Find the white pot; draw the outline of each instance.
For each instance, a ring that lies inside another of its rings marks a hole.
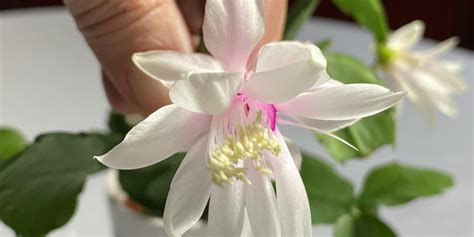
[[[107,191],[109,195],[109,201],[114,232],[114,237],[152,237],[167,236],[163,224],[163,219],[159,217],[150,216],[131,209],[126,205],[126,201],[129,200],[128,196],[121,187],[118,181],[118,172],[115,170],[111,170],[107,177]],[[205,222],[200,221],[183,236],[189,237],[202,236],[206,236],[207,230]]]

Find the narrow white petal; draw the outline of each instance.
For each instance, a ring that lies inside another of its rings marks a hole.
[[[312,87],[321,76],[324,70],[324,69],[316,65],[310,60],[302,61],[279,68],[272,71],[260,72],[253,74],[243,85],[241,91],[244,94],[255,99],[271,104],[284,102],[304,92]]]
[[[279,157],[267,157],[267,162],[269,162],[272,168],[274,174],[277,194],[277,205],[280,222],[282,236],[311,236],[312,227],[311,226],[311,217],[309,204],[306,192],[300,175],[286,146],[283,138],[277,130],[275,135],[276,135],[280,142],[281,150]]]
[[[402,99],[405,93],[399,92],[394,93],[384,87],[372,84],[349,84],[333,87],[325,88],[311,92],[304,93],[287,102],[276,106],[278,110],[286,114],[295,116],[321,120],[350,120],[365,117],[376,114],[394,105]]]
[[[448,39],[443,41],[435,46],[429,49],[419,52],[417,53],[425,59],[432,59],[440,56],[452,50],[458,45],[460,41],[458,37],[452,37]]]
[[[419,20],[415,20],[415,21],[403,26],[392,33],[389,38],[387,44],[391,48],[397,50],[407,50],[412,47],[416,44],[422,39],[424,32],[425,26],[423,22]]]
[[[132,60],[137,67],[139,68],[145,73],[154,79],[168,81],[174,81],[184,79],[186,73],[193,72],[216,71],[223,71],[223,66],[214,58],[208,55],[196,53],[194,54],[190,54],[173,51],[148,51],[150,52],[136,53],[132,56]]]
[[[254,237],[254,235],[253,235],[249,219],[247,214],[247,210],[245,210],[243,224],[242,230],[241,237]]]
[[[207,73],[193,73],[189,74],[187,79],[178,81],[174,84],[170,91],[170,98],[173,103],[181,107],[194,112],[198,112],[216,115],[224,111],[230,104],[233,100],[242,80],[242,73],[213,72]]]
[[[252,233],[256,236],[272,236],[277,237],[281,235],[281,231],[278,216],[276,202],[275,192],[269,178],[255,169],[253,163],[249,162],[246,164],[247,170],[247,175],[252,185],[245,186],[245,203],[250,224],[252,228]]]
[[[181,236],[195,224],[199,220],[203,213],[210,196],[212,187],[211,176],[207,168],[207,154],[208,136],[203,136],[190,150],[186,155],[175,175],[172,181],[165,206],[164,215],[164,224],[166,232],[171,236]]]
[[[131,129],[123,141],[107,153],[96,158],[105,165],[113,168],[122,169],[132,169],[141,168],[158,162],[169,157],[177,152],[185,151],[197,141],[197,137],[209,129],[211,118],[209,115],[195,113],[185,110],[175,105],[168,105],[158,110]]]
[[[422,63],[420,70],[422,70],[426,73],[430,75],[431,81],[439,85],[442,91],[457,92],[462,92],[466,90],[467,86],[463,80],[458,69],[452,67],[456,64],[433,61]]]
[[[314,127],[309,126],[301,123],[290,121],[282,119],[278,119],[277,122],[279,124],[286,125],[303,128],[313,131],[317,133],[323,134],[328,136],[340,142],[357,151],[358,151],[358,148],[351,144],[347,141],[329,132],[326,132],[318,129]]]
[[[227,71],[242,71],[246,68],[247,61],[252,51],[258,42],[262,37],[264,33],[264,25],[262,7],[259,0],[236,1],[220,0],[206,0],[205,15],[203,25],[203,35],[205,44],[208,50],[217,58],[226,65]]]
[[[262,47],[258,55],[256,67],[256,72],[271,71],[284,66],[298,62],[308,60],[313,61],[317,65],[322,68],[326,68],[327,63],[325,58],[321,51],[318,47],[313,44],[309,43],[304,43],[293,41],[283,41],[281,42],[276,42],[267,44]]]
[[[285,142],[292,157],[298,170],[300,170],[302,161],[302,157],[301,152],[298,146],[290,139],[285,137]]]
[[[244,202],[244,183],[240,181],[238,181],[226,185],[222,188],[215,185],[214,184],[209,204],[208,229],[208,236],[240,236],[243,227],[244,209],[245,211]]]
[[[430,99],[429,94],[426,90],[426,87],[420,87],[417,77],[411,72],[413,71],[404,67],[403,68],[403,64],[393,64],[389,71],[390,75],[396,80],[403,89],[403,90],[407,91],[407,96],[417,107],[420,111],[424,117],[426,121],[432,125],[436,124],[436,108]]]
[[[358,121],[357,119],[345,120],[319,120],[315,119],[299,118],[295,118],[302,123],[312,127],[316,128],[321,131],[328,132],[333,132],[351,125]]]

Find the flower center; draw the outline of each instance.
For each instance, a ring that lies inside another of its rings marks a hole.
[[[277,157],[280,152],[280,146],[277,139],[272,134],[275,111],[257,103],[253,103],[247,99],[238,98],[238,104],[230,109],[229,113],[213,122],[215,134],[214,139],[214,144],[211,144],[211,149],[209,153],[208,168],[212,174],[212,181],[221,187],[225,184],[236,180],[240,180],[250,185],[251,184],[246,175],[246,169],[243,165],[245,161],[251,161],[257,170],[266,175],[272,174],[271,170],[267,168],[264,155],[266,153]],[[263,116],[262,111],[266,112]]]

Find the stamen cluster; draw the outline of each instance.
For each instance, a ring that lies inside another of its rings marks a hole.
[[[212,174],[212,181],[216,184],[222,187],[226,183],[230,182],[232,177],[242,181],[250,185],[251,183],[246,176],[246,168],[241,167],[238,165],[240,161],[251,160],[254,162],[255,168],[263,174],[272,174],[272,171],[266,167],[263,155],[266,151],[275,156],[279,154],[281,149],[277,140],[271,135],[271,131],[265,126],[262,125],[262,112],[258,111],[255,120],[248,124],[243,126],[241,125],[237,126],[235,133],[236,134],[227,136],[223,144],[216,145],[212,151],[209,158],[208,167]]]

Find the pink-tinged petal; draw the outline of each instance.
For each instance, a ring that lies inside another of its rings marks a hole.
[[[209,204],[208,229],[208,236],[240,236],[242,231],[245,211],[244,204],[244,183],[240,181],[236,181],[236,182],[228,184],[223,187],[215,186],[214,184]]]
[[[167,105],[153,113],[144,120],[131,129],[123,141],[107,153],[96,158],[102,163],[107,166],[118,169],[135,169],[148,166],[167,158],[175,153],[188,150],[197,140],[200,135],[208,130],[211,122],[211,117],[207,115],[195,113],[185,110],[175,105]]]
[[[325,88],[311,92],[304,93],[285,103],[276,105],[277,110],[283,113],[294,116],[322,120],[346,120],[357,119],[373,115],[393,106],[401,100],[405,94],[404,92],[393,92],[381,86],[370,84],[349,84],[333,87]]]
[[[208,73],[194,73],[188,74],[188,79],[177,81],[170,90],[170,97],[172,102],[177,105],[190,111],[217,115],[223,112],[231,104],[242,81],[242,73],[210,72]]]
[[[150,52],[136,53],[132,56],[132,60],[137,67],[139,68],[145,73],[151,77],[158,80],[170,81],[172,82],[177,80],[184,79],[187,73],[192,72],[219,71],[223,71],[223,66],[214,58],[208,55],[196,53],[192,54],[170,51],[148,51]]]
[[[415,21],[403,26],[392,33],[389,38],[387,42],[388,47],[397,50],[407,50],[415,45],[422,39],[424,32],[425,26],[423,22],[419,20],[415,20]]]
[[[273,187],[269,178],[256,170],[252,162],[247,162],[247,175],[251,183],[252,184],[245,187],[245,204],[249,220],[252,230],[254,236],[274,236],[276,237],[281,236],[281,232],[277,210],[275,193]]]
[[[304,43],[293,41],[284,41],[280,42],[276,42],[267,44],[262,47],[258,55],[257,63],[255,72],[271,71],[284,66],[302,61],[306,61],[308,60],[312,61],[320,68],[326,68],[327,63],[325,58],[321,51],[318,47],[313,44],[308,43]]]
[[[295,42],[279,42],[265,45],[261,50],[259,54],[256,69],[256,73],[250,76],[249,80],[245,81],[241,89],[243,94],[267,103],[282,103],[294,97],[299,94],[325,82],[329,79],[325,70],[326,66],[326,60],[320,50],[315,46],[311,44]]]
[[[207,168],[207,159],[206,159],[208,148],[209,136],[202,136],[199,141],[189,150],[173,178],[168,195],[164,212],[164,227],[169,236],[181,236],[195,224],[199,220],[203,213],[210,196],[212,188],[212,184],[210,174]]]
[[[271,104],[284,102],[289,100],[311,88],[321,76],[325,69],[309,60],[305,60],[281,67],[271,71],[258,72],[250,76],[249,80],[244,82],[241,89],[242,94],[263,102]]]
[[[203,36],[206,47],[213,55],[226,65],[227,71],[244,71],[250,55],[252,51],[264,34],[264,24],[261,1],[257,0],[236,1],[220,0],[207,0],[205,8],[205,16],[203,24]]]
[[[267,157],[267,161],[271,165],[275,179],[277,195],[277,205],[280,222],[282,236],[311,236],[312,229],[310,209],[306,191],[298,170],[294,163],[290,153],[287,148],[283,138],[277,130],[275,134],[280,143],[281,151],[278,157]]]

